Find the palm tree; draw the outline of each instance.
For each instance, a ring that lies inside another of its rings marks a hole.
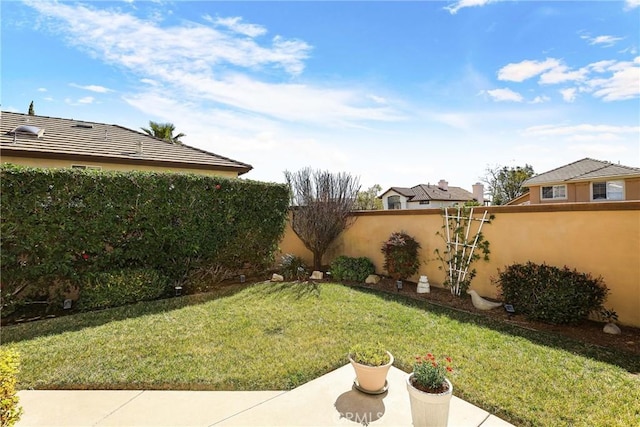
[[[150,121],[149,124],[149,128],[141,128],[144,132],[151,136],[176,144],[182,144],[181,138],[187,135],[181,133],[174,135],[175,128],[174,124],[170,123],[161,123]]]

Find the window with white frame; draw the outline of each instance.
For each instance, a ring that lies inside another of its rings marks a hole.
[[[621,181],[608,181],[592,182],[592,200],[624,200],[624,182],[620,180]]]
[[[388,209],[391,210],[401,209],[401,205],[400,196],[396,195],[392,196],[387,197]]]
[[[566,185],[554,185],[552,186],[541,186],[541,199],[567,199],[566,190]]]

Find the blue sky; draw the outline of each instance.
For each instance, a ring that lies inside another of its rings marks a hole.
[[[245,178],[283,183],[283,171],[309,167],[357,175],[363,186],[411,186],[446,179],[452,185],[470,189],[488,167],[532,165],[537,174],[585,157],[640,167],[640,0],[614,1],[512,1],[486,0],[383,2],[319,2],[117,1],[54,2],[42,1],[2,1],[2,110],[25,112],[33,99],[36,114],[116,124],[138,130],[151,120],[174,123],[187,144],[254,165]]]

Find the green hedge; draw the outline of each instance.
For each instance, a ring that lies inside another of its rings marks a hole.
[[[582,273],[565,267],[561,268],[528,262],[524,264],[512,264],[499,273],[499,277],[496,283],[500,289],[505,302],[512,304],[516,310],[531,319],[538,320],[554,324],[576,323],[585,318],[593,311],[600,310],[608,291],[601,277],[593,278],[589,273]]]
[[[10,349],[0,348],[0,425],[4,427],[12,426],[21,418],[22,408],[18,407],[19,399],[16,392],[17,375],[19,371],[19,355],[17,351]]]
[[[70,169],[40,169],[3,165],[0,171],[3,299],[16,292],[23,283],[37,281],[47,284],[61,279],[78,285],[86,274],[129,268],[155,269],[173,283],[183,281],[194,270],[214,265],[223,267],[232,274],[246,268],[257,270],[273,264],[273,255],[284,231],[290,192],[286,185],[189,174],[145,172],[110,172]]]
[[[344,256],[338,256],[331,264],[330,269],[332,277],[337,280],[344,280],[364,282],[369,275],[375,273],[375,267],[372,261],[366,257],[362,257],[356,258]]]

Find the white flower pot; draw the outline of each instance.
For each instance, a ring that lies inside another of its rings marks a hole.
[[[449,409],[453,391],[453,387],[449,380],[446,380],[448,387],[447,391],[439,394],[427,393],[413,387],[411,381],[414,375],[413,373],[408,376],[406,381],[410,399],[412,419],[414,427],[446,427],[448,423]]]

